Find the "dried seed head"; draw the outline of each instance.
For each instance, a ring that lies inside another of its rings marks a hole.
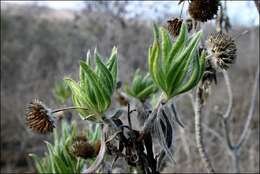
[[[175,37],[179,35],[180,30],[182,23],[182,19],[176,18],[172,19],[167,21],[167,28],[170,34],[174,36]]]
[[[177,37],[179,35],[181,27],[183,20],[178,18],[174,18],[167,21],[167,27],[166,27],[170,34],[174,36],[175,37]],[[187,25],[188,32],[190,32],[191,31],[193,26],[192,19],[188,18],[190,19],[186,19],[185,21]]]
[[[88,142],[86,138],[82,136],[77,136],[79,137],[76,137],[72,145],[71,150],[72,154],[76,156],[76,157],[80,157],[86,159],[92,158],[95,157],[96,151],[95,153],[95,148],[89,143]]]
[[[211,34],[208,39],[206,43],[210,54],[212,55],[211,62],[215,69],[220,71],[224,69],[228,69],[230,65],[228,64],[233,64],[236,58],[236,45],[234,41],[229,35],[220,32],[216,32],[218,33]]]
[[[208,98],[208,97],[211,93],[211,86],[213,82],[216,84],[217,84],[217,80],[216,71],[211,65],[209,61],[206,62],[206,67],[204,73],[202,77],[201,82],[199,86],[200,90],[201,90],[200,97],[201,104],[205,104],[205,103]]]
[[[214,15],[216,15],[218,10],[219,2],[219,0],[191,0],[191,2],[188,9],[190,16],[194,19],[198,21],[205,22],[208,20],[209,20],[213,19]]]
[[[26,114],[26,122],[29,128],[30,128],[34,131],[40,133],[45,134],[53,131],[53,128],[55,128],[53,117],[50,109],[46,107],[43,103],[36,99],[30,103],[27,109],[28,109],[27,113]]]
[[[204,73],[202,77],[202,79],[201,79],[203,84],[206,84],[211,85],[213,81],[216,85],[217,83],[216,70],[210,65],[206,65],[206,67]],[[207,85],[203,88],[207,88]]]

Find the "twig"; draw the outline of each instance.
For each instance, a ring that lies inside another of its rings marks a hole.
[[[241,146],[246,136],[247,132],[249,128],[250,123],[253,115],[253,113],[255,109],[256,103],[257,89],[259,78],[259,65],[258,68],[256,72],[255,77],[253,89],[251,98],[249,111],[247,117],[246,122],[244,126],[243,131],[239,139],[238,144],[239,148]]]
[[[127,113],[128,123],[130,128],[132,131],[132,124],[130,116],[131,112],[130,114],[130,104],[129,103],[127,104],[128,110],[128,115]]]
[[[228,106],[226,111],[224,115],[223,116],[224,119],[227,119],[231,114],[233,102],[233,95],[232,93],[230,81],[227,71],[223,71],[223,74],[227,88],[228,96]]]
[[[226,140],[226,142],[228,146],[231,151],[233,150],[233,146],[231,140],[230,134],[230,130],[228,124],[228,120],[222,116],[223,119],[224,129]]]

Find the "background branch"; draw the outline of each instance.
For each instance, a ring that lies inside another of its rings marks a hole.
[[[250,103],[250,107],[248,113],[245,125],[244,126],[243,131],[240,137],[238,142],[238,146],[240,147],[245,139],[246,135],[248,131],[251,120],[253,116],[253,113],[255,109],[256,104],[257,92],[258,87],[257,89],[257,87],[259,83],[259,66],[258,66],[255,76],[254,84],[252,94]]]
[[[254,110],[255,110],[256,102],[257,91],[257,87],[259,83],[259,65],[258,67],[255,76],[254,84],[251,97],[250,106],[246,120],[242,133],[237,144],[232,144],[230,134],[231,131],[230,131],[228,123],[228,118],[229,118],[231,114],[232,102],[232,92],[229,77],[228,79],[228,75],[226,71],[223,72],[225,80],[225,85],[226,83],[229,98],[229,102],[227,110],[225,114],[221,115],[223,120],[225,135],[227,144],[229,148],[229,151],[231,151],[233,155],[232,155],[234,163],[235,172],[238,173],[240,172],[240,167],[239,163],[240,159],[240,152],[242,144],[245,140],[247,133],[249,130],[249,126],[252,119]]]

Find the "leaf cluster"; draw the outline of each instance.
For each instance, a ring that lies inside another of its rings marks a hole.
[[[156,85],[163,91],[165,95],[167,100],[177,95],[185,92],[193,88],[199,81],[204,71],[205,55],[204,51],[200,56],[197,50],[200,40],[202,34],[201,30],[193,35],[194,36],[189,37],[187,27],[185,23],[183,23],[178,37],[174,43],[172,42],[170,37],[167,31],[162,27],[158,28],[155,24],[154,27],[154,38],[153,45],[149,49],[148,61],[149,69],[151,75]],[[161,38],[158,36],[161,35]]]
[[[143,102],[149,97],[153,94],[158,90],[157,86],[155,85],[149,73],[148,73],[144,76],[142,76],[139,69],[135,71],[135,73],[133,78],[131,86],[127,84],[125,87],[125,90],[127,94],[138,99]]]
[[[113,92],[116,87],[117,75],[117,50],[114,46],[110,57],[106,63],[101,62],[101,57],[97,51],[95,50],[94,56],[96,63],[95,69],[91,67],[90,60],[91,56],[88,52],[87,61],[80,61],[80,68],[79,73],[80,79],[79,84],[70,78],[65,78],[65,80],[69,86],[72,92],[72,100],[75,106],[79,107],[83,107],[88,110],[79,110],[80,115],[85,119],[93,121],[100,122],[103,114],[109,107],[111,103],[111,99]]]

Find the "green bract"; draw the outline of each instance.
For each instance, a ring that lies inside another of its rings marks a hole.
[[[199,81],[204,71],[205,55],[203,51],[199,58],[197,50],[202,33],[201,31],[196,33],[190,38],[188,38],[188,34],[187,27],[185,23],[183,23],[181,29],[180,34],[175,42],[173,44],[170,38],[167,31],[163,28],[158,29],[156,25],[154,27],[154,40],[153,44],[149,49],[149,54],[148,58],[149,70],[152,77],[157,86],[162,90],[167,98],[167,100],[179,94],[187,91],[193,88]],[[159,32],[161,36],[161,41],[159,41]]]
[[[157,87],[154,83],[150,76],[150,74],[148,73],[144,76],[142,76],[139,70],[139,69],[135,72],[131,86],[126,85],[125,88],[127,94],[136,98],[143,102],[146,99],[152,94],[156,92],[158,88]]]
[[[65,80],[70,87],[72,92],[72,100],[75,106],[83,107],[89,110],[81,110],[83,109],[78,110],[82,118],[87,119],[92,121],[101,122],[102,114],[107,110],[111,103],[111,97],[116,86],[117,76],[117,49],[114,47],[111,53],[111,55],[106,64],[103,63],[96,50],[94,54],[96,62],[96,67],[94,70],[91,66],[89,62],[90,58],[90,54],[88,54],[87,62],[81,61],[80,64],[80,81],[81,82],[77,83],[73,80],[69,78],[65,78]]]

